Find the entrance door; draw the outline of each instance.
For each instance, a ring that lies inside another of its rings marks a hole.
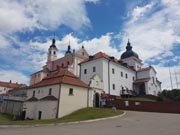
[[[38,114],[38,119],[41,120],[42,112],[43,111],[39,111]]]
[[[21,115],[21,119],[24,120],[25,120],[26,115],[26,111],[22,111]]]
[[[99,102],[99,93],[95,93],[95,107],[100,107]]]
[[[145,89],[145,85],[146,84],[142,83],[139,88],[139,94],[143,96],[144,95],[146,95]]]

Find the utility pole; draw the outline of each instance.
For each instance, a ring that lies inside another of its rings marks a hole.
[[[170,68],[170,64],[168,64],[169,66],[169,71],[170,77],[171,87],[171,91],[173,89],[172,78]]]
[[[177,87],[178,90],[178,82],[176,72],[174,69],[175,76]]]

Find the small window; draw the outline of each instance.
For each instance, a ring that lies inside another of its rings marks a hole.
[[[84,56],[84,52],[82,52],[83,57]]]
[[[63,62],[62,64],[61,64],[63,68],[64,66]]]
[[[71,62],[67,61],[67,65],[71,64],[69,63]]]
[[[123,72],[121,72],[121,77],[123,77]]]
[[[112,74],[116,73],[115,72],[114,68],[112,68]]]
[[[84,74],[87,74],[87,69],[84,69]]]
[[[55,50],[53,53],[56,54]]]
[[[51,51],[49,51],[49,54],[51,54]]]
[[[126,72],[126,78],[128,78],[128,74]]]
[[[113,90],[115,90],[115,84],[113,84]]]
[[[70,88],[69,91],[69,95],[73,95],[73,88]]]
[[[96,67],[93,67],[93,72],[96,72]]]
[[[52,95],[52,88],[49,88],[49,95]]]
[[[33,91],[33,97],[35,97],[35,91]]]
[[[155,82],[154,77],[152,77],[153,81],[153,84]]]
[[[133,75],[133,80],[134,82],[135,78]]]

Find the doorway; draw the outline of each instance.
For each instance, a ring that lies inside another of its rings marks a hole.
[[[145,86],[145,85],[146,84],[142,83],[139,88],[139,95],[143,95],[142,96],[146,95]]]
[[[95,93],[95,107],[100,107],[100,102],[99,93]]]
[[[41,120],[42,112],[43,111],[39,111],[38,114],[38,120]]]

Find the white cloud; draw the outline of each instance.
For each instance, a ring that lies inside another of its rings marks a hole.
[[[142,7],[138,6],[133,9],[132,14],[132,18],[130,22],[131,23],[133,23],[139,19],[144,16],[144,14],[148,12],[152,7],[154,4],[155,3],[151,3],[149,4],[148,4]]]
[[[63,24],[75,30],[80,30],[82,27],[90,25],[90,21],[87,15],[85,7],[85,1],[83,0],[78,0],[74,1],[70,0],[38,0],[34,1],[30,0],[22,1],[24,0],[17,1],[7,0],[5,1],[1,1],[0,8],[0,19],[1,21],[0,26],[0,30],[4,32],[13,32],[25,30],[32,30],[36,28],[39,29],[44,29],[48,30],[50,29],[54,29],[62,25]]]
[[[169,67],[165,67],[161,65],[158,65],[154,66],[157,72],[158,79],[162,82],[162,89],[171,89],[170,73],[171,72],[171,74],[172,84],[174,89],[177,88],[176,78],[177,78],[178,84],[178,88],[180,88],[180,72],[179,65],[175,66],[171,66],[170,68],[170,72],[169,71]],[[176,71],[176,76],[175,74]]]
[[[174,56],[176,55],[172,51],[175,45],[180,43],[180,8],[180,1],[178,0],[160,0],[158,3],[156,0],[156,4],[151,3],[141,7],[137,6],[132,10],[130,20],[125,23],[124,28],[124,34],[122,37],[121,51],[125,48],[127,41],[129,37],[133,47],[134,51],[138,53],[141,59],[145,61],[145,64],[145,65],[149,65],[146,62],[150,62],[157,63],[157,65],[153,65],[157,71],[159,80],[162,81],[162,89],[167,88],[167,89],[171,88],[170,80],[169,75],[169,68],[165,66],[171,61],[177,62],[179,60],[179,56]],[[171,67],[174,74],[174,70],[175,70],[179,72],[179,63],[175,63],[177,64]],[[175,89],[176,83],[174,75],[173,76],[173,85]],[[167,57],[173,57],[173,59],[167,59]],[[180,76],[178,74],[178,80],[180,80]],[[159,63],[156,62],[159,61]],[[180,83],[179,86],[180,88]]]
[[[134,50],[139,53],[141,59],[146,60],[157,57],[159,55],[171,51],[175,43],[180,43],[180,35],[179,37],[180,29],[180,19],[179,21],[180,15],[180,2],[177,1],[179,0],[175,0],[169,3],[163,3],[163,1],[157,4],[161,6],[161,8],[155,12],[152,12],[157,8],[155,4],[150,8],[148,8],[148,10],[152,10],[150,14],[146,14],[146,11],[147,7],[150,7],[149,4],[145,5],[145,6],[140,8],[141,9],[137,14],[136,12],[137,15],[134,14],[136,8],[132,11],[133,13],[130,20],[125,24],[124,29],[125,35],[124,33],[121,49],[124,49],[128,38],[130,38]],[[143,18],[135,17],[139,16],[143,11]],[[134,19],[135,18],[136,18],[136,22],[132,23],[131,23]],[[169,53],[169,55],[173,55],[171,54]]]
[[[17,82],[20,83],[29,84],[29,77],[28,77],[20,72],[12,70],[6,70],[0,69],[0,80],[3,81],[9,82],[10,80],[15,83]]]

